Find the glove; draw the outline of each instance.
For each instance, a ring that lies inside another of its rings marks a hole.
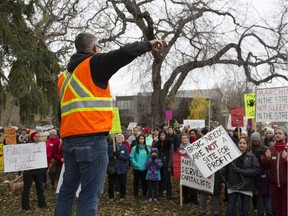
[[[238,167],[233,167],[232,171],[236,173],[242,174],[240,173],[242,173],[242,169]]]
[[[152,155],[151,159],[154,161],[156,160],[157,156],[156,155]]]
[[[120,152],[118,151],[114,151],[113,154],[114,156],[118,157],[120,154]]]

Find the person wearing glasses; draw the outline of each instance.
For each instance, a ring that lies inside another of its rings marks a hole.
[[[65,170],[62,185],[55,206],[54,215],[59,216],[72,215],[72,207],[76,190],[81,182],[81,189],[76,210],[76,215],[96,215],[98,207],[98,202],[102,194],[108,161],[108,147],[106,138],[112,126],[113,115],[112,108],[112,98],[110,92],[109,80],[118,70],[146,52],[150,51],[154,54],[157,54],[163,46],[163,41],[155,39],[150,41],[136,42],[123,46],[118,49],[105,53],[100,53],[101,49],[96,36],[90,33],[80,33],[75,40],[76,53],[72,55],[66,71],[59,76],[58,81],[58,94],[60,105],[61,122],[60,127],[60,132],[63,142],[62,146],[64,152]]]

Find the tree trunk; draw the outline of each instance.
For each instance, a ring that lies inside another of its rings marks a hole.
[[[152,93],[151,99],[152,117],[152,127],[154,128],[158,128],[165,123],[165,112],[166,106],[165,108],[166,100],[166,96],[162,96],[162,91],[155,91],[155,89]]]

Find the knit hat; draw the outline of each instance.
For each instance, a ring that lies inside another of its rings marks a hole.
[[[144,127],[143,130],[145,133],[149,134],[150,133],[150,129],[148,127]]]
[[[157,153],[158,153],[158,149],[156,148],[152,148],[150,153],[156,152]]]
[[[267,128],[266,132],[268,132],[272,133],[273,136],[274,134],[274,129],[270,128]]]
[[[34,141],[34,137],[37,133],[38,134],[40,133],[37,131],[33,131],[30,135],[30,139],[33,143]]]
[[[55,135],[57,135],[57,131],[55,129],[51,129],[49,132],[49,134],[57,136]]]
[[[238,132],[238,128],[237,126],[234,130],[234,132]],[[241,130],[243,129],[239,128],[240,133],[243,131]]]
[[[281,127],[279,127],[275,130],[282,130],[285,134],[287,137],[288,132],[287,128]]]
[[[259,133],[257,132],[253,132],[251,135],[250,139],[252,140],[250,141],[261,141],[261,138]]]

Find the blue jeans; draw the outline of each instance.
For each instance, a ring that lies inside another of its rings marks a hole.
[[[63,145],[65,168],[62,185],[56,202],[54,213],[55,216],[72,216],[72,208],[75,194],[80,183],[81,183],[81,191],[79,195],[78,203],[76,211],[76,216],[95,216],[98,208],[98,202],[102,194],[108,162],[108,144],[104,135],[100,135],[96,136],[72,137],[63,139]]]
[[[264,208],[266,212],[266,216],[273,216],[273,214],[272,199],[270,195],[258,195],[257,198],[257,216],[264,216]]]
[[[241,202],[241,216],[248,216],[249,208],[250,196],[237,192],[232,193],[228,194],[228,202],[227,211],[226,215],[228,216],[232,216],[234,215],[234,211],[238,197],[239,196],[240,196]]]

